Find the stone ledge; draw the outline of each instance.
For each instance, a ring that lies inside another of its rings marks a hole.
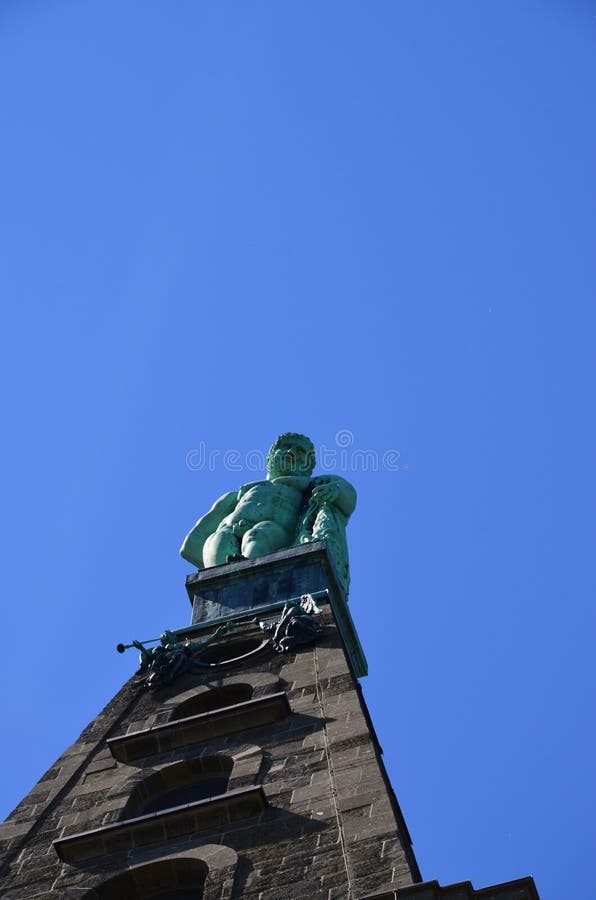
[[[60,859],[68,863],[77,863],[114,852],[126,852],[144,845],[176,838],[183,835],[227,825],[262,812],[267,804],[262,786],[236,789],[221,795],[104,826],[84,832],[60,838],[52,842]]]
[[[196,743],[258,727],[283,719],[292,712],[285,692],[278,692],[261,698],[253,699],[215,710],[176,720],[134,732],[108,739],[107,743],[113,757],[120,762],[128,763],[133,760],[166,752]]]
[[[441,887],[437,881],[424,882],[405,887],[362,896],[359,900],[540,900],[532,877],[527,877],[475,890],[469,881]]]

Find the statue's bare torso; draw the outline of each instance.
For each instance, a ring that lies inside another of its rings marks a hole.
[[[299,512],[303,503],[304,493],[310,482],[309,477],[283,476],[270,480],[251,483],[242,487],[238,493],[238,501],[235,510],[223,520],[229,526],[239,525],[243,522],[255,524],[267,521],[274,522],[287,533],[288,539],[292,538],[297,527]]]
[[[232,512],[223,518],[216,531],[204,542],[203,555],[205,565],[221,565],[237,556],[252,558],[291,545],[298,527],[300,511],[303,505],[305,492],[312,480],[307,476],[282,476],[269,480],[250,483],[241,487],[236,496],[236,504]]]

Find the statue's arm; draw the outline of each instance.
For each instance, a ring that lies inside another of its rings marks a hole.
[[[215,532],[222,520],[234,510],[238,499],[238,492],[234,491],[226,494],[217,500],[213,506],[195,525],[187,535],[180,549],[180,555],[185,559],[200,568],[204,567],[202,553],[204,544],[207,538]]]
[[[351,484],[340,476],[320,476],[313,479],[315,483],[312,492],[312,496],[316,502],[329,502],[336,506],[346,517],[350,516],[355,509],[357,496],[355,490]]]

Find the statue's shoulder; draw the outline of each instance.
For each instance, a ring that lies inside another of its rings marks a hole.
[[[212,509],[216,509],[228,507],[233,504],[237,501],[239,492],[237,491],[229,491],[217,499],[214,504]]]
[[[353,489],[353,487],[347,480],[340,476],[331,474],[327,475],[322,475],[311,477],[311,486],[313,487],[318,484],[327,484],[334,483],[349,487]]]
[[[269,482],[262,480],[250,482],[241,486],[237,494],[238,499],[240,499],[252,488],[256,486],[269,484]]]
[[[319,485],[328,485],[334,487],[333,496],[331,500],[346,516],[350,516],[356,506],[357,496],[355,488],[347,480],[340,476],[334,475],[326,475],[322,476],[315,476],[311,481],[311,489],[315,489]]]

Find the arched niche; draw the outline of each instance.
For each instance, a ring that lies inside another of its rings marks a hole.
[[[204,861],[187,857],[180,857],[156,861],[121,872],[101,883],[82,896],[81,900],[115,900],[115,898],[126,898],[126,900],[203,900],[208,868]]]
[[[129,867],[111,876],[91,876],[94,883],[84,894],[77,893],[81,900],[115,900],[120,897],[129,900],[206,900],[218,900],[223,896],[229,896],[238,860],[237,852],[225,845],[217,844],[206,844],[182,852],[165,855],[156,860],[134,863],[134,852]],[[62,884],[55,886],[61,899],[68,890],[67,879],[58,879]]]
[[[156,770],[138,780],[130,792],[129,797],[121,813],[121,819],[128,819],[220,795],[226,792],[234,763],[233,757],[222,754],[215,755],[201,755],[183,760]]]
[[[252,685],[246,682],[237,682],[215,687],[193,694],[174,707],[170,715],[171,720],[180,719],[226,707],[250,700],[253,696],[254,689]]]

